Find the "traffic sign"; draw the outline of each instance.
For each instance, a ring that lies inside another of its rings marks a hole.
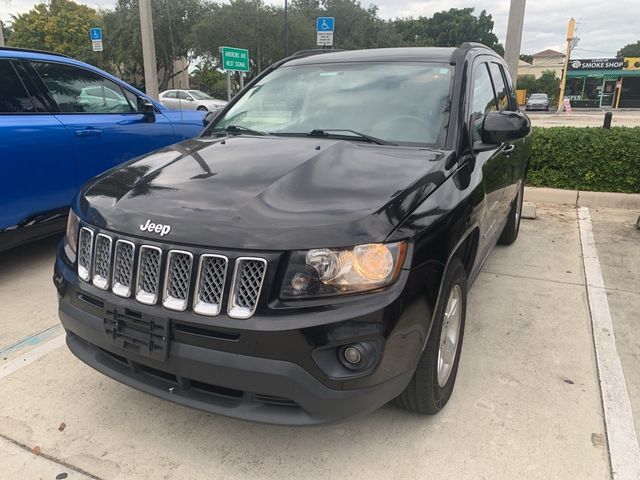
[[[92,48],[94,52],[99,52],[103,51],[103,44],[102,40],[92,40]]]
[[[223,70],[232,71],[249,72],[249,50],[232,47],[221,47],[222,65]]]
[[[333,46],[333,36],[335,21],[334,17],[317,17],[317,46]]]
[[[334,25],[335,21],[334,17],[318,17],[317,20],[317,31],[320,32],[333,32],[334,30]]]
[[[90,31],[90,37],[92,41],[102,40],[102,32],[101,28],[91,28]]]

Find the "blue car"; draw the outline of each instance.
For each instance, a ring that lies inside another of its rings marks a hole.
[[[171,110],[119,79],[95,67],[58,54],[11,48],[0,48],[0,251],[24,242],[50,235],[64,229],[69,204],[81,185],[94,176],[135,157],[197,135],[203,130],[205,112]]]

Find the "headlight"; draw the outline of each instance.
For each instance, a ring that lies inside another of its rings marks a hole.
[[[350,248],[323,248],[292,252],[281,291],[281,297],[286,298],[317,297],[361,292],[383,287],[392,283],[396,280],[404,262],[407,246],[405,241],[391,244],[370,244],[360,245]]]
[[[77,251],[77,243],[79,228],[79,220],[77,216],[70,210],[68,218],[66,233],[66,241],[69,247],[75,255]]]

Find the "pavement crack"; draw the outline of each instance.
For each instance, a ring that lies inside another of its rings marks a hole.
[[[555,280],[551,279],[535,277],[513,274],[504,273],[491,271],[487,270],[482,270],[483,273],[487,274],[517,278],[526,279],[559,284],[577,286],[585,286],[584,282],[575,282],[559,280]]]
[[[101,477],[99,477],[81,468],[71,464],[61,459],[48,454],[44,452],[40,451],[39,455],[36,455],[65,467],[75,472],[86,476],[92,479],[97,480],[105,480]],[[0,438],[1,438],[13,444],[35,456],[32,447],[10,437],[0,432]]]

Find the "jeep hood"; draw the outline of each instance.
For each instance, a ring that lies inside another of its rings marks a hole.
[[[403,219],[445,180],[445,162],[450,153],[420,148],[381,146],[354,141],[292,137],[269,137],[236,136],[228,138],[200,138],[173,145],[106,172],[85,186],[75,206],[82,220],[101,228],[164,242],[237,249],[277,250],[340,246],[383,241]],[[170,232],[165,237],[139,229],[148,220],[156,224],[170,225]]]

